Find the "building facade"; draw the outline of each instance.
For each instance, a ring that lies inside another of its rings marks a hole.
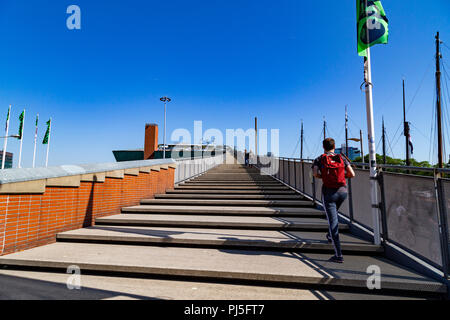
[[[5,165],[5,169],[10,168],[12,168],[13,164],[13,154],[8,152],[6,152]],[[3,152],[4,151],[0,150],[0,162],[3,160],[1,160],[3,157]],[[1,169],[1,165],[0,167]]]

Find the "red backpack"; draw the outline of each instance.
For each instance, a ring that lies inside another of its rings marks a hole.
[[[346,186],[345,165],[342,156],[338,154],[324,154],[321,158],[321,165],[322,163],[321,173],[323,185],[328,188],[334,188],[336,189],[341,187]]]

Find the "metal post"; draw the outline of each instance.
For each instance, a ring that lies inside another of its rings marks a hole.
[[[32,167],[35,168],[36,152],[37,141],[38,131],[38,122],[39,114],[37,114],[36,121],[35,135],[34,140],[34,145],[33,158]]]
[[[48,141],[47,146],[46,159],[45,167],[48,167],[49,152],[51,136],[52,118],[50,118],[49,130]]]
[[[164,146],[163,147],[163,159],[167,158],[166,157],[166,115],[167,103],[170,102],[171,102],[171,98],[167,97],[162,97],[161,99],[160,97],[160,101],[164,102],[164,133],[163,142]]]
[[[382,237],[383,241],[382,243],[385,247],[388,240],[388,232],[387,215],[385,193],[384,176],[382,171],[380,171],[378,175],[378,181],[380,189],[381,195],[381,201],[380,205],[382,225]]]
[[[19,155],[18,164],[18,168],[20,168],[23,166],[21,165],[22,159],[22,154],[23,140],[24,134],[25,116],[25,108],[23,111],[22,128],[22,130],[20,140]]]
[[[434,178],[436,191],[438,214],[438,223],[440,238],[441,250],[442,262],[444,277],[448,279],[450,271],[449,234],[448,235],[449,230],[447,218],[447,214],[446,201],[444,189],[443,184],[440,173],[434,172]]]
[[[362,163],[364,163],[364,158],[363,143],[363,137],[362,130],[360,130],[360,139],[361,153]]]
[[[366,97],[366,99],[368,138],[370,174],[371,196],[374,238],[374,244],[380,245],[381,241],[380,234],[379,207],[377,191],[377,171],[376,154],[375,135],[374,128],[373,105],[372,86],[373,88],[371,70],[371,52],[369,47],[367,50],[367,56],[364,60],[364,74]]]
[[[348,145],[348,121],[347,104],[345,107],[345,149],[346,147],[345,154],[348,158],[349,157],[348,150],[349,152]]]
[[[163,147],[163,159],[166,159],[166,102],[164,102],[164,135],[163,142],[164,146]]]
[[[259,155],[258,154],[258,130],[257,117],[255,117],[255,156]]]
[[[302,120],[301,125],[301,151],[300,156],[302,175],[302,192],[305,193],[305,185],[304,168],[303,151],[304,132],[303,122]]]
[[[439,32],[437,32],[436,39],[436,88],[437,92],[436,99],[437,117],[438,139],[438,162],[439,168],[443,168],[443,150],[442,129],[442,120],[441,97],[441,80],[440,61],[441,57],[440,48],[440,44],[441,42],[439,36]]]
[[[410,131],[409,127],[409,123],[406,120],[406,107],[405,88],[405,82],[404,78],[402,83],[403,87],[403,106],[404,126],[405,145],[406,161],[406,166],[410,166],[410,157],[409,138]]]
[[[386,164],[386,146],[385,135],[385,131],[384,118],[383,116],[382,125],[382,141],[383,157],[383,163]]]
[[[352,191],[352,184],[350,179],[348,179],[348,193],[349,207],[350,223],[353,223],[353,210]],[[345,148],[346,146],[345,154],[348,159],[349,154],[348,139],[348,107],[346,104],[345,109]]]
[[[4,144],[2,156],[2,164],[1,169],[5,169],[5,165],[7,145],[9,130],[10,115],[11,109],[11,105],[9,105],[8,113],[7,118],[6,127],[5,131]]]

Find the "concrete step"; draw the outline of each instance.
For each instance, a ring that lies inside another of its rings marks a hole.
[[[181,184],[179,185],[215,185],[228,186],[232,185],[239,186],[282,186],[284,185],[280,183],[275,181],[262,182],[250,181],[197,181],[188,181]]]
[[[182,194],[165,194],[155,195],[155,199],[219,199],[242,200],[244,199],[249,200],[302,200],[305,198],[300,195],[289,194],[287,195],[279,195],[249,194],[201,194],[203,193],[195,194],[186,194],[180,193]]]
[[[227,180],[252,181],[275,181],[272,177],[261,175],[252,176],[242,175],[226,175],[228,174],[222,175],[211,175],[207,174],[195,178],[196,181],[205,180]]]
[[[447,289],[445,285],[396,264],[378,256],[368,256],[350,255],[345,257],[345,262],[339,265],[327,261],[331,254],[326,253],[307,253],[267,251],[173,247],[72,243],[57,242],[52,244],[0,257],[0,266],[29,269],[44,268],[66,271],[69,266],[76,265],[85,273],[125,275],[130,276],[166,276],[174,278],[189,277],[197,280],[222,281],[230,280],[237,281],[249,281],[260,284],[275,284],[289,286],[307,286],[311,288],[342,288],[367,292],[374,294],[383,294],[383,290],[393,290],[398,293],[422,293],[445,294]],[[382,290],[367,290],[368,266],[378,266],[381,273],[381,286]]]
[[[122,209],[122,213],[159,213],[182,214],[207,215],[219,215],[226,216],[230,215],[239,216],[260,216],[283,217],[325,217],[324,211],[312,208],[313,207],[307,208],[298,207],[294,208],[288,207],[237,207],[215,206],[195,206],[145,205],[139,205],[141,206],[126,207]]]
[[[207,172],[207,173],[226,174],[233,174],[237,173],[239,174],[243,173],[248,174],[261,174],[261,172],[259,170],[255,169],[251,169],[247,170],[243,169],[227,169],[217,170],[213,169]]]
[[[213,186],[228,187],[230,186],[235,187],[283,187],[284,185],[277,183],[268,183],[270,184],[264,183],[255,183],[251,182],[247,183],[230,183],[212,182],[208,183],[200,182],[193,182],[191,183],[184,183],[176,185],[178,186],[210,186],[215,187]]]
[[[388,295],[372,295],[368,293],[354,293],[341,291],[321,290],[313,290],[297,288],[286,288],[270,286],[227,283],[212,283],[189,281],[179,281],[172,279],[159,279],[132,277],[106,277],[99,275],[82,274],[82,290],[67,290],[67,272],[52,272],[3,269],[0,273],[0,282],[2,289],[1,300],[135,300],[193,300],[197,301],[212,300],[226,300],[230,301],[243,300],[259,301],[264,300],[289,300],[293,301],[308,300],[421,300],[427,300],[426,297],[410,296],[403,297]],[[175,309],[173,316],[180,315]],[[169,311],[165,318],[171,318]],[[432,297],[428,299],[438,299]]]
[[[333,245],[328,243],[325,237],[325,233],[296,231],[249,230],[182,228],[158,227],[103,226],[96,226],[57,234],[57,241],[90,242],[116,244],[157,245],[177,245],[201,247],[231,247],[261,250],[265,249],[278,250],[308,251],[327,252],[331,254],[334,252]],[[375,245],[348,234],[340,234],[342,251],[346,254],[361,253],[372,254],[384,252],[382,246]]]
[[[167,205],[190,206],[192,205],[197,206],[224,206],[261,207],[313,207],[313,203],[311,201],[293,200],[249,200],[217,199],[144,199],[139,202],[143,205]]]
[[[238,190],[240,189],[232,190],[220,189],[216,190],[204,189],[197,190],[193,189],[174,189],[165,191],[168,194],[217,194],[221,195],[225,194],[230,195],[297,195],[299,194],[290,189],[284,190],[269,190],[267,191],[258,189],[250,190]]]
[[[328,224],[326,219],[322,218],[310,218],[306,217],[298,218],[292,217],[274,218],[270,217],[244,216],[219,216],[197,215],[146,214],[133,214],[121,214],[108,217],[96,218],[96,225],[112,225],[135,226],[149,226],[182,227],[234,229],[261,230],[285,230],[308,231],[318,231],[326,233],[328,230]],[[345,232],[349,230],[348,224],[340,224],[339,228],[341,232]]]
[[[177,190],[186,190],[190,189],[199,190],[268,190],[266,191],[273,190],[291,190],[290,188],[283,186],[272,186],[268,187],[262,186],[213,186],[215,185],[207,186],[198,186],[192,185],[194,186],[186,185],[182,185],[180,186],[175,186],[174,189]]]
[[[271,176],[263,174],[259,172],[254,173],[242,172],[241,173],[235,172],[222,173],[220,172],[206,172],[200,177],[206,177],[204,176],[213,177],[229,177],[244,178],[263,177],[268,178]]]

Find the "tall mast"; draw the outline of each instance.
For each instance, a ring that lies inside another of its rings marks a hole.
[[[386,144],[385,129],[384,118],[383,116],[382,123],[382,141],[383,157],[383,163],[386,164]]]
[[[349,153],[348,142],[348,119],[347,104],[345,107],[345,145],[346,149],[345,153],[347,157],[349,156],[348,151]]]
[[[441,40],[440,42],[439,32],[437,32],[436,39],[436,77],[437,101],[436,105],[437,111],[437,118],[438,140],[438,162],[439,168],[443,168],[443,150],[442,129],[442,120],[441,97],[441,78],[440,63],[441,55],[440,50],[440,46]]]
[[[255,117],[255,156],[259,155],[258,154],[258,128],[257,117]]]
[[[303,146],[304,136],[303,121],[301,121],[301,142],[300,155],[300,159],[303,160]]]
[[[409,122],[406,121],[406,107],[405,88],[405,81],[404,78],[402,83],[403,85],[403,106],[404,126],[405,145],[406,151],[406,166],[410,166],[410,155],[409,140],[410,130],[409,126]]]
[[[326,123],[325,118],[324,116],[323,127],[323,131],[324,141],[326,138]]]
[[[360,138],[361,154],[362,161],[364,164],[364,158],[363,143],[363,137],[362,130],[360,130]]]

